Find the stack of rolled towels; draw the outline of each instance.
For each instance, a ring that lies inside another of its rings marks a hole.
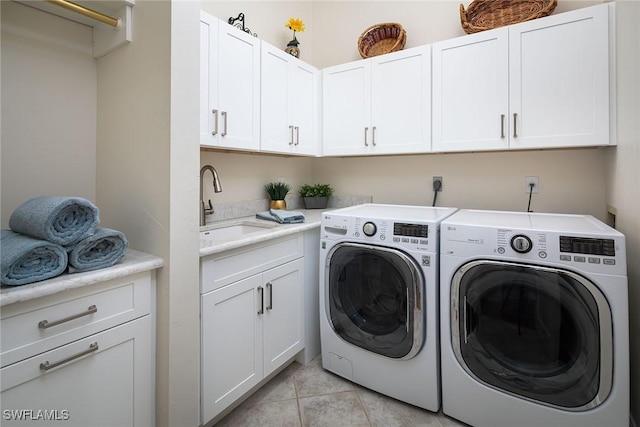
[[[22,285],[52,278],[66,272],[72,273],[88,271],[109,267],[118,262],[126,253],[128,243],[123,233],[112,229],[99,227],[99,209],[89,201],[81,197],[41,196],[26,201],[13,212],[9,220],[10,230],[1,230],[0,239],[0,280],[3,285]]]

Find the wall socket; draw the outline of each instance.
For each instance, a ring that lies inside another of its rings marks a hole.
[[[443,177],[441,176],[433,176],[433,190],[436,191],[436,190],[442,192],[443,190]],[[439,188],[438,185],[438,181],[439,183]]]
[[[525,191],[528,195],[531,191],[534,195],[539,193],[539,177],[537,176],[526,176],[525,179]],[[532,191],[529,184],[534,184],[533,189]]]

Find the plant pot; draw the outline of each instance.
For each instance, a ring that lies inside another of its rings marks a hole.
[[[269,204],[269,208],[271,209],[286,210],[286,204],[285,200],[271,200]]]
[[[305,206],[306,209],[323,209],[327,207],[329,197],[324,196],[326,197],[303,197],[303,202]]]

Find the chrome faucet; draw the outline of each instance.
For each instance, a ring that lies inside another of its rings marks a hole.
[[[205,204],[203,198],[203,181],[204,175],[207,170],[210,170],[213,176],[213,182],[214,192],[218,193],[222,192],[222,188],[217,171],[210,165],[206,165],[201,168],[200,173],[200,226],[206,225],[205,215],[215,212],[212,205],[211,199],[208,200],[208,208],[205,208]]]

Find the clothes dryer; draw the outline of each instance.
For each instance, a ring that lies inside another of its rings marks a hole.
[[[441,224],[441,357],[443,413],[475,426],[499,427],[582,426],[629,426],[629,372],[628,313],[625,236],[591,216],[460,210]]]
[[[324,368],[367,388],[431,411],[438,411],[440,406],[438,329],[438,267],[439,227],[442,220],[455,212],[453,208],[371,204],[365,204],[323,213],[321,223],[320,278],[320,314],[322,361]]]

